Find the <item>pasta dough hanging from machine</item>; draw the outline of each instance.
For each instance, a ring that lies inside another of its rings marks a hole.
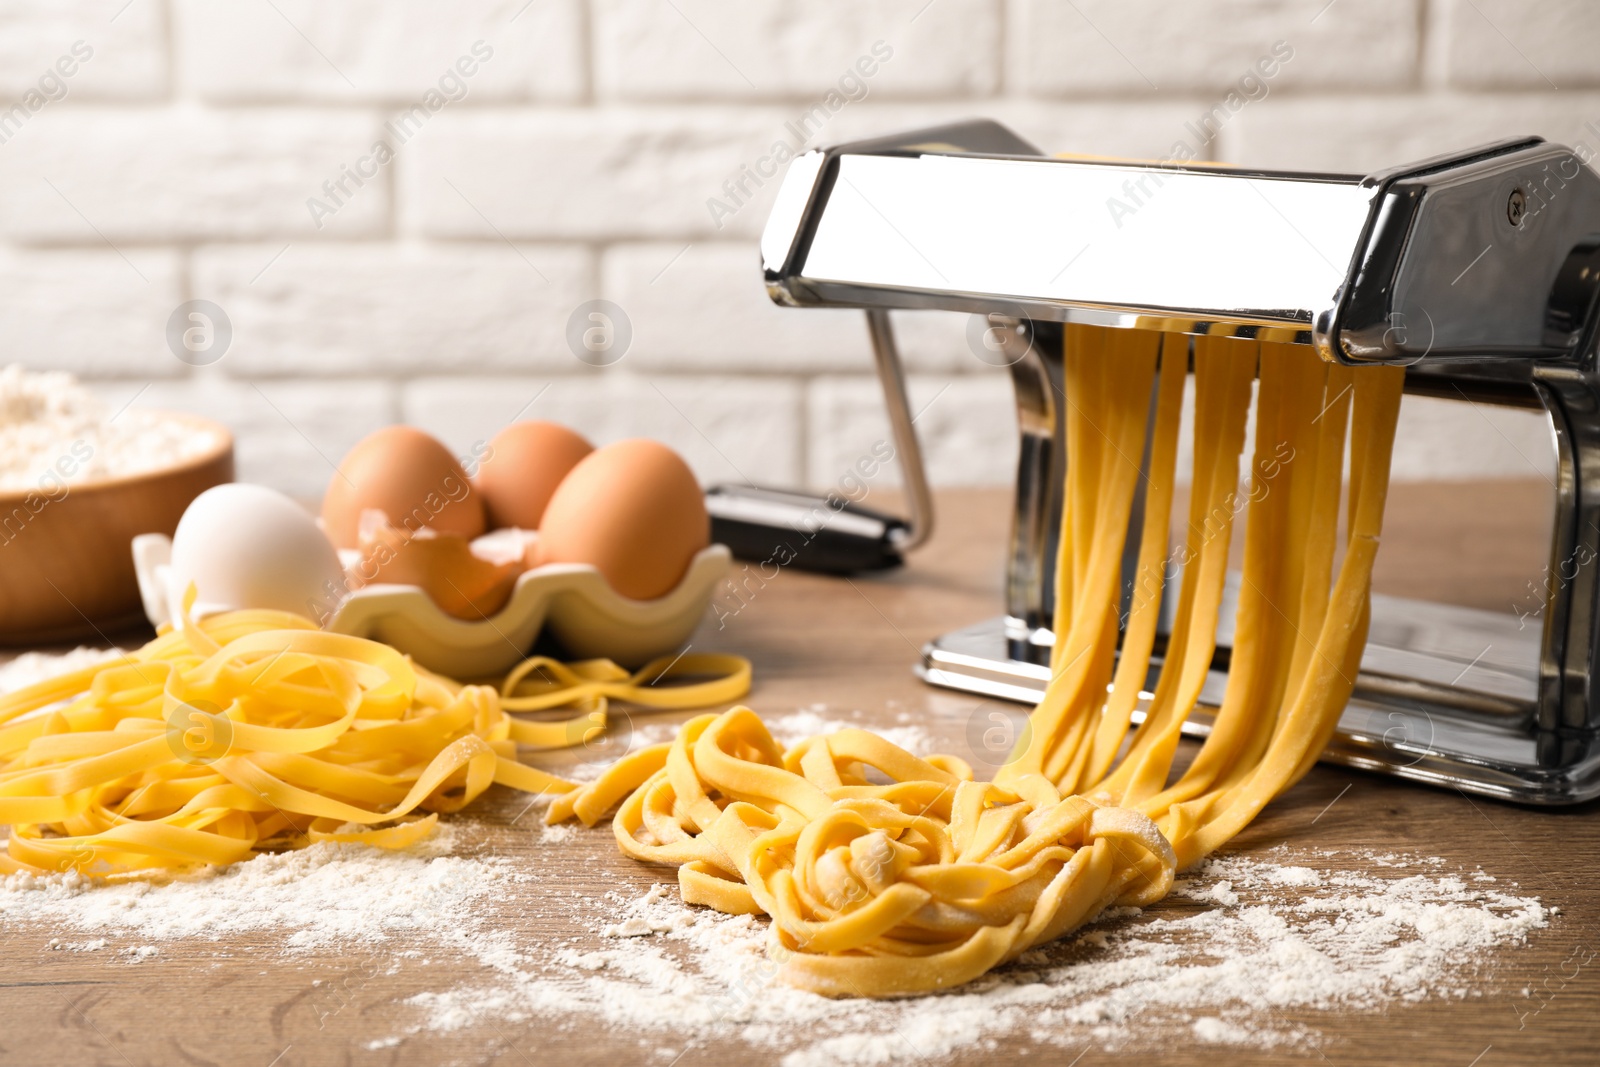
[[[892,565],[931,532],[932,509],[888,312],[892,309],[939,309],[987,315],[1015,385],[1022,439],[1004,615],[930,641],[916,672],[933,685],[1033,704],[1047,684],[1065,449],[1063,354],[1071,322],[1196,336],[1228,335],[1309,346],[1331,363],[1406,366],[1406,392],[1541,411],[1551,424],[1558,470],[1549,573],[1542,632],[1507,614],[1374,595],[1372,625],[1355,690],[1323,759],[1529,804],[1568,804],[1600,796],[1600,697],[1591,678],[1600,640],[1600,381],[1595,364],[1595,297],[1600,288],[1600,181],[1569,149],[1534,138],[1513,139],[1365,176],[1047,157],[1000,124],[978,120],[809,152],[789,166],[760,245],[767,289],[779,305],[865,309],[911,509],[909,522],[851,507],[819,527],[830,539],[814,568],[841,570]],[[801,495],[721,486],[707,498],[719,539],[746,555],[782,532],[816,527],[818,502]],[[1223,603],[1215,668],[1202,703],[1220,702],[1234,605]],[[1106,212],[1134,190],[1137,212]],[[1198,714],[1187,729],[1204,734],[1210,721]]]

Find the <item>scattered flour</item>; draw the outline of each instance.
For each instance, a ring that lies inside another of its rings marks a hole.
[[[692,1040],[739,1040],[782,1056],[785,1066],[890,1064],[1029,1039],[1043,1046],[1129,1046],[1178,1040],[1186,1033],[1203,1042],[1261,1047],[1318,1043],[1316,1031],[1284,1020],[1281,1011],[1370,1010],[1386,1002],[1479,996],[1491,949],[1523,943],[1530,932],[1547,926],[1549,912],[1537,900],[1484,889],[1485,875],[1464,878],[1426,860],[1411,859],[1429,873],[1372,872],[1376,865],[1363,853],[1319,853],[1322,869],[1276,863],[1267,856],[1222,856],[1202,864],[1166,903],[1142,912],[1125,908],[1068,940],[1027,953],[1017,964],[949,994],[889,1001],[834,1001],[783,986],[765,953],[766,923],[684,906],[674,888],[662,884],[595,921],[594,930],[613,944],[593,952],[555,943],[528,952],[533,967],[502,985],[473,984],[411,998],[423,1014],[421,1030],[456,1030],[482,1022],[598,1019],[616,1030]]]
[[[1204,1044],[1249,1044],[1252,1034],[1248,1029],[1211,1016],[1203,1016],[1195,1020],[1192,1027],[1193,1035]]]
[[[523,879],[506,859],[451,857],[454,835],[447,825],[416,849],[389,853],[361,845],[317,844],[292,852],[260,855],[247,862],[157,881],[104,882],[74,873],[40,875],[19,873],[0,878],[0,925],[41,924],[56,932],[70,931],[158,942],[180,940],[224,941],[245,933],[267,932],[282,940],[283,951],[294,952],[331,944],[376,943],[420,935],[464,949],[492,966],[515,959],[509,940],[487,928],[481,901]],[[144,945],[122,950],[144,959],[158,954],[158,946]],[[105,947],[104,937],[77,947],[86,950]]]
[[[829,718],[826,714],[829,709],[825,704],[816,704],[792,713],[764,720],[769,730],[780,744],[790,746],[808,737],[848,728],[869,728],[868,721],[858,713],[854,719]],[[934,750],[933,740],[921,727],[908,723],[886,727],[874,722],[869,726],[873,731],[892,743],[916,755],[926,755]],[[909,716],[901,714],[900,719],[908,720]]]
[[[29,372],[17,363],[0,368],[0,492],[37,491],[48,497],[60,492],[65,484],[130,475],[161,468],[203,455],[218,443],[215,433],[156,413],[133,409],[118,414],[69,374],[60,372]]]

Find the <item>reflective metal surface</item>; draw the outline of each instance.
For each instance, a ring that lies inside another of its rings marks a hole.
[[[1068,303],[1122,313],[1131,310],[1169,317],[1225,308],[1237,322],[1307,326],[1338,288],[1368,212],[1372,192],[1353,181],[1314,181],[1050,160],[1028,161],[931,155],[913,157],[844,155],[837,158],[828,205],[812,238],[802,277],[811,291],[824,294],[850,285],[993,295],[1019,305]]]
[[[1017,403],[1020,442],[1011,550],[1008,559],[1006,610],[1033,628],[1048,628],[1053,615],[1054,577],[1064,481],[1064,434],[1057,432],[1064,386],[1061,360],[1046,356],[1061,350],[1063,330],[1061,324],[1008,319],[1014,328],[1000,331],[1003,355],[1008,359]]]
[[[1600,279],[1594,241],[1600,234],[1600,179],[1564,147],[1523,139],[1390,172],[1366,183],[1376,187],[1373,218],[1350,268],[1350,277],[1338,306],[1319,319],[1315,341],[1332,355],[1352,361],[1409,363],[1426,358],[1473,358],[1548,357],[1574,354]]]
[[[971,124],[809,152],[792,163],[762,241],[766,281],[773,300],[794,306],[925,307],[1195,333],[1226,332],[1315,344],[1325,358],[1351,362],[1574,357],[1600,285],[1600,179],[1564,147],[1526,138],[1502,142],[1370,176],[1254,171],[1214,166],[1047,158],[996,124]]]
[[[903,367],[899,358],[888,313],[882,310],[871,310],[866,313],[875,362],[895,445],[897,459],[903,475],[910,519],[904,528],[893,531],[897,550],[909,552],[924,544],[931,535],[935,519],[932,496],[909,402]]]
[[[1330,762],[1518,802],[1547,805],[1569,804],[1600,797],[1600,749],[1592,735],[1568,737],[1527,728],[1523,718],[1503,712],[1487,719],[1468,710],[1478,696],[1506,687],[1517,691],[1513,702],[1529,708],[1535,687],[1531,671],[1514,673],[1475,667],[1435,650],[1388,643],[1375,637],[1369,643],[1358,685],[1322,758]],[[1049,668],[1030,658],[1018,658],[1015,621],[1000,617],[946,635],[926,645],[916,673],[930,683],[983,697],[1033,704],[1043,695]],[[1422,670],[1436,678],[1461,677],[1449,690],[1460,709],[1453,712],[1426,700],[1409,699],[1390,688],[1394,678],[1373,669],[1373,661]],[[1374,628],[1378,629],[1387,606],[1435,616],[1431,633],[1450,634],[1485,628],[1484,614],[1498,621],[1507,617],[1414,602],[1379,603],[1375,597]],[[1215,669],[1209,676],[1199,706],[1183,730],[1190,736],[1206,736],[1226,685],[1226,673]],[[1507,637],[1516,628],[1514,620],[1500,631]],[[1133,721],[1142,721],[1142,701]]]

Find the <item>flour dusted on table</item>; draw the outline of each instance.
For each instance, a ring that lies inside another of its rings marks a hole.
[[[283,937],[282,948],[290,952],[331,944],[380,943],[397,936],[430,935],[444,945],[474,941],[470,953],[486,960],[507,946],[485,927],[482,901],[522,878],[507,859],[452,857],[455,835],[447,825],[420,846],[403,852],[386,852],[360,845],[314,844],[296,851],[261,855],[242,863],[154,881],[101,882],[74,872],[46,875],[19,873],[0,878],[0,925],[32,924],[62,932],[117,936],[155,942],[181,940],[217,941],[248,933],[269,932]]]
[[[847,718],[831,717],[827,704],[813,704],[800,710],[764,720],[774,739],[784,746],[789,747],[809,737],[827,735],[846,728],[868,729],[899,747],[915,755],[925,756],[934,750],[933,738],[912,720],[912,716],[904,712],[898,713],[896,725],[889,726],[876,719],[869,719],[858,711],[851,712]]]
[[[16,363],[0,368],[0,492],[34,491],[59,492],[61,485],[131,475],[167,467],[202,455],[218,444],[216,434],[184,422],[136,408],[115,412],[67,372],[28,372]]]
[[[1493,890],[1488,875],[1449,872],[1441,860],[1390,857],[1387,870],[1362,853],[1294,853],[1295,865],[1276,862],[1291,855],[1280,848],[1263,856],[1219,856],[1189,874],[1169,902],[1144,913],[1122,908],[1072,939],[1024,954],[1018,964],[948,994],[889,1001],[831,1000],[783,986],[765,953],[766,924],[749,916],[729,916],[683,905],[674,886],[661,885],[609,911],[592,925],[605,947],[585,950],[562,944],[528,952],[536,965],[510,982],[469,985],[414,997],[428,1030],[455,1030],[481,1023],[532,1020],[600,1021],[614,1029],[681,1041],[736,1040],[779,1054],[788,1067],[912,1062],[1024,1039],[1073,1054],[1083,1047],[1162,1045],[1186,1039],[1266,1048],[1319,1041],[1316,1032],[1284,1021],[1281,1012],[1373,1009],[1387,1002],[1476,996],[1495,948],[1523,943],[1531,932],[1546,927],[1550,913],[1537,899]]]

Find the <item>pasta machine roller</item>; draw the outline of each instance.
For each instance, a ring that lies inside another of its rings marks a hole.
[[[1049,158],[1000,124],[974,121],[807,152],[790,163],[760,243],[767,291],[781,306],[865,308],[905,478],[925,537],[931,513],[888,312],[892,309],[945,309],[986,315],[1016,388],[1021,444],[1004,616],[940,637],[926,646],[916,671],[930,683],[991,698],[1036,702],[1045,688],[1065,456],[1062,348],[1068,323],[1248,337],[1309,345],[1330,362],[1405,365],[1407,392],[1542,411],[1554,440],[1556,499],[1545,605],[1537,624],[1499,613],[1376,595],[1360,676],[1325,760],[1529,804],[1568,804],[1600,796],[1600,697],[1593,671],[1600,643],[1600,385],[1596,367],[1595,300],[1600,284],[1600,180],[1567,148],[1532,137],[1508,140],[1368,175],[1263,171],[1171,161],[1139,162]],[[1203,735],[1222,693],[1233,612],[1224,603],[1215,669],[1190,728]]]

